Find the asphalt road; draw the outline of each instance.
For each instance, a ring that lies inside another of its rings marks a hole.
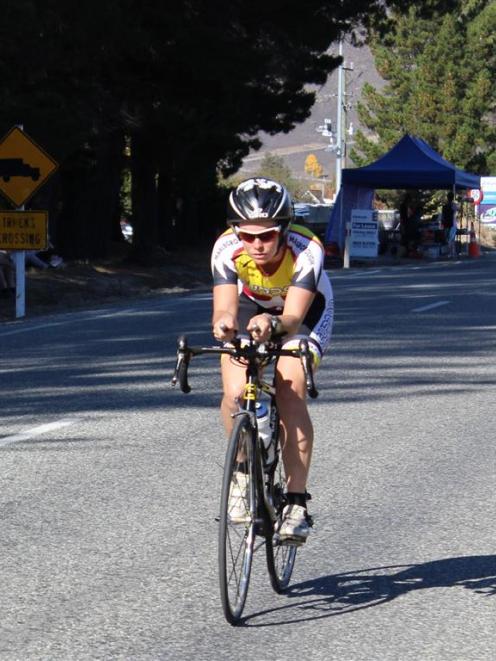
[[[316,529],[298,556],[291,589],[282,597],[271,591],[262,556],[256,557],[243,626],[232,628],[224,621],[219,602],[216,560],[217,509],[225,444],[217,411],[220,384],[216,358],[197,359],[191,366],[192,393],[186,396],[169,387],[176,335],[185,331],[195,343],[209,342],[210,296],[205,293],[149,299],[107,309],[47,317],[1,325],[0,538],[0,660],[62,659],[286,659],[293,656],[315,660],[491,660],[495,655],[496,553],[494,480],[496,464],[494,403],[496,392],[496,260],[487,256],[477,261],[342,271],[333,274],[337,309],[333,347],[317,376],[321,395],[311,406],[317,439],[310,486]]]

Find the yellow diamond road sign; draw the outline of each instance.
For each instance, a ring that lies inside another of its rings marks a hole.
[[[13,127],[0,142],[0,192],[17,207],[26,203],[58,167],[57,162],[53,159],[25,133],[17,127]]]

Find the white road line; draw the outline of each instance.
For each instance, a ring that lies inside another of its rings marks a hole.
[[[368,275],[374,275],[379,273],[383,273],[383,269],[370,270],[366,270],[353,273],[339,273],[334,272],[330,269],[327,269],[326,272],[333,280],[339,278],[346,279],[353,278],[357,277],[362,278]]]
[[[444,301],[440,301],[411,310],[415,313],[427,311],[433,309],[450,303],[451,302],[446,300]]]
[[[74,418],[68,418],[38,426],[20,433],[2,438],[0,438],[0,447],[10,444],[27,440],[48,432],[75,424],[81,420]]]
[[[352,277],[363,277],[369,275],[373,275],[379,273],[383,272],[382,271],[381,269],[377,269],[375,270],[363,270],[363,271],[352,274],[351,273]]]
[[[8,330],[4,331],[0,329],[0,336],[3,337],[20,334],[24,333],[63,325],[71,322],[74,320],[65,320],[65,321],[49,323],[38,324],[34,326],[22,327],[17,327],[12,330]]]
[[[4,331],[0,328],[0,337],[14,335],[66,325],[81,320],[81,315],[77,313],[73,313],[69,318],[65,318],[61,321],[49,322],[45,323],[41,322],[34,322],[33,325],[25,327],[19,326],[11,330]],[[82,321],[90,321],[94,319],[98,319],[115,316],[119,314],[127,314],[130,310],[121,310],[123,311],[110,313],[106,312],[95,317],[95,313],[92,314],[85,311]],[[66,317],[69,313],[62,313],[61,316]]]
[[[121,308],[117,307],[113,310],[106,308],[99,310],[76,311],[63,313],[55,313],[60,320],[46,322],[42,320],[38,322],[34,319],[28,320],[31,325],[27,326],[16,325],[13,329],[9,324],[4,330],[0,321],[0,337],[3,337],[36,331],[69,324],[81,321],[91,321],[118,316],[133,314],[141,314],[145,311],[158,309],[160,312],[168,313],[183,305],[183,299],[188,298],[192,301],[209,301],[212,297],[211,292],[198,292],[190,296],[182,294],[178,295],[171,295],[170,299],[160,298],[158,294],[155,300],[151,300],[145,304],[140,308],[136,305],[135,307]],[[12,322],[16,324],[20,324],[23,322]],[[141,299],[136,299],[137,304]]]

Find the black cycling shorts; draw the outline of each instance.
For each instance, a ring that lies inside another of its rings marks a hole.
[[[329,344],[332,326],[333,316],[333,308],[332,301],[326,301],[325,297],[318,291],[300,327],[297,335],[283,338],[283,345],[289,348],[288,344],[295,345],[295,341],[302,337],[307,337],[310,344],[314,346],[320,360],[323,353]],[[241,293],[239,300],[238,314],[239,334],[242,336],[247,334],[247,326],[250,319],[254,316],[265,313],[277,315],[282,313],[282,309],[268,309],[263,307]]]

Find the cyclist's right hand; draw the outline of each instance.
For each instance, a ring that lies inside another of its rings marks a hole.
[[[232,341],[236,335],[238,330],[237,320],[229,313],[223,313],[215,322],[213,325],[213,334],[216,340],[223,342]]]

